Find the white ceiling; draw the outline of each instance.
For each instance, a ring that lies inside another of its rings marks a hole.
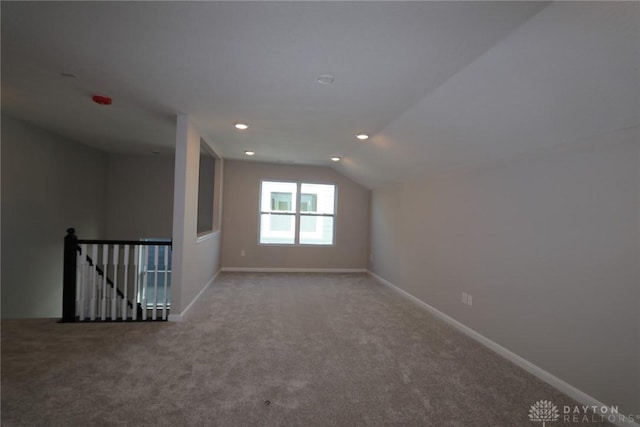
[[[371,188],[417,176],[446,173],[517,154],[638,124],[640,107],[640,3],[435,2],[1,2],[2,23],[2,110],[68,137],[110,152],[171,151],[175,144],[175,114],[188,113],[205,137],[215,143],[223,157],[246,159],[244,149],[256,150],[255,160],[329,165]],[[93,93],[113,97],[113,105],[104,108],[91,102]],[[327,73],[336,76],[333,86],[317,84],[316,76]],[[361,130],[373,135],[369,142],[359,143],[353,135]],[[233,129],[236,120],[252,126],[242,133]],[[344,158],[338,165],[328,161],[333,154]],[[78,78],[60,77],[61,72],[73,72]]]

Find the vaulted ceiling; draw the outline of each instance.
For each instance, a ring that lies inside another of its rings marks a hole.
[[[2,2],[2,110],[52,131],[106,151],[143,153],[171,151],[175,144],[175,115],[186,112],[225,158],[246,159],[245,150],[255,150],[254,160],[329,165],[371,188],[417,176],[448,173],[533,150],[638,125],[640,113],[640,3],[607,2],[243,2]],[[114,104],[101,107],[90,100],[93,94],[111,96]],[[318,84],[319,75],[332,74],[333,84]],[[367,132],[371,139],[361,143],[354,137],[357,132]],[[245,132],[233,129],[236,121],[251,125]],[[341,163],[331,163],[330,156],[341,156]]]

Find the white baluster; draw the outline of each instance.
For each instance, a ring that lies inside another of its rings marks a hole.
[[[147,320],[147,280],[148,272],[147,274],[148,266],[148,247],[146,244],[143,251],[144,255],[142,267],[143,269],[143,274],[142,297],[141,304],[142,306],[142,320]]]
[[[128,316],[127,308],[128,290],[128,274],[129,252],[129,245],[125,245],[124,248],[123,265],[124,273],[123,277],[124,283],[123,288],[124,286],[124,297],[122,302],[121,315],[123,320],[127,320]]]
[[[107,312],[107,280],[108,266],[109,246],[106,244],[103,245],[102,262],[103,271],[102,286],[101,315],[101,320],[105,321]]]
[[[76,251],[76,281],[75,304],[75,316],[79,317],[80,309],[80,289],[82,285],[82,281],[81,272],[82,269],[81,264],[81,255]]]
[[[89,255],[87,251],[85,254],[83,269],[83,302],[83,313],[85,320],[89,315],[89,310],[91,299],[92,286],[91,283],[91,270],[85,255]]]
[[[157,315],[158,293],[158,267],[159,247],[157,244],[154,248],[154,298],[153,300],[154,302],[152,314],[152,319],[155,320],[157,319]]]
[[[113,268],[113,297],[111,301],[111,319],[116,321],[117,317],[117,306],[118,300],[117,285],[118,273],[119,251],[119,245],[114,245],[113,250],[113,256],[112,260]]]
[[[101,304],[103,292],[103,283],[100,275],[97,272],[96,281],[97,294],[96,315],[96,319],[101,318]],[[100,263],[99,259],[94,259],[94,268],[100,268]],[[97,256],[101,258],[101,247],[97,244],[98,250]]]
[[[114,299],[113,308],[114,315],[115,319],[122,319],[121,314],[121,305],[122,299],[120,295],[116,293],[116,295]]]
[[[98,245],[92,245],[92,257],[93,265],[91,269],[91,284],[92,294],[90,308],[90,318],[92,321],[96,319],[97,299],[98,284],[97,281],[97,267]]]
[[[79,306],[78,316],[82,322],[86,316],[87,290],[87,245],[83,244],[80,247],[80,256],[78,257],[78,261],[80,264],[80,295],[78,295],[78,308]]]
[[[79,320],[82,321],[85,319],[85,298],[87,278],[86,267],[87,247],[85,243],[80,246],[80,253],[78,257],[78,262],[79,268],[78,277],[80,282],[78,292],[78,312]]]
[[[169,252],[170,246],[165,246],[164,261],[164,268],[165,266],[164,274],[164,278],[163,301],[163,312],[162,316],[163,320],[167,320],[167,315],[168,293],[168,268]]]
[[[133,269],[135,274],[134,275],[134,286],[133,297],[132,320],[137,320],[137,306],[139,287],[139,270],[138,266],[139,258],[139,246],[135,244],[134,248]]]

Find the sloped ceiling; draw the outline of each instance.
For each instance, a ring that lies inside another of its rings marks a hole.
[[[447,173],[523,152],[639,124],[639,3],[431,2],[2,2],[2,110],[68,137],[110,152],[172,151],[175,141],[175,114],[186,112],[225,158],[247,159],[244,150],[256,150],[255,160],[328,165],[371,188],[417,176]],[[90,102],[93,94],[112,96],[114,104],[106,108]],[[334,85],[320,85],[316,80],[321,73],[335,76]],[[357,142],[354,135],[361,130],[372,135],[368,142]],[[250,124],[248,131],[237,132],[232,125],[238,121]],[[333,154],[343,158],[339,165],[328,161]],[[59,75],[64,72],[76,74],[76,79]]]

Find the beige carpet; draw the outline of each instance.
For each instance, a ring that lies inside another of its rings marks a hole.
[[[176,323],[59,324],[52,320],[2,321],[2,426],[392,426],[543,426],[528,419],[529,407],[541,398],[559,405],[576,405],[574,401],[446,325],[416,305],[364,274],[222,274],[194,306],[186,322]],[[545,426],[596,426],[604,424],[565,422],[560,419]]]

